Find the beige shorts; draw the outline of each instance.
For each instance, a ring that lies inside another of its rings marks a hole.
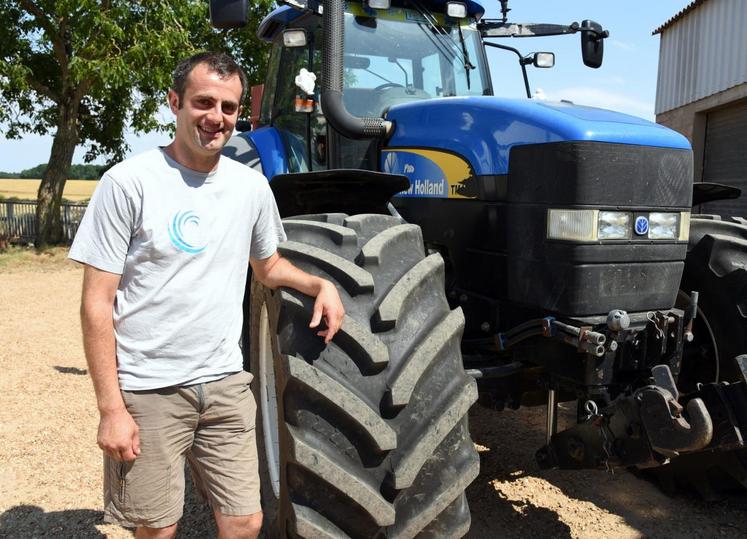
[[[195,485],[212,509],[227,515],[248,515],[261,511],[255,433],[256,405],[249,386],[253,375],[243,371],[213,382],[184,387],[173,387],[148,391],[122,392],[128,410],[139,427],[141,453],[133,462],[123,463],[104,456],[104,489],[105,521],[132,527],[165,527],[176,523],[183,514],[185,482],[185,457],[190,466]]]

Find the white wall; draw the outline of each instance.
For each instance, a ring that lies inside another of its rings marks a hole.
[[[655,113],[659,114],[725,90],[747,81],[747,0],[708,0],[661,32]]]

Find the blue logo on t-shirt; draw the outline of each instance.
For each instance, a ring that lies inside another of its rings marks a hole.
[[[174,246],[183,251],[192,254],[196,254],[205,250],[207,243],[203,238],[200,229],[200,218],[194,211],[189,210],[182,212],[176,212],[168,227],[169,236],[171,241]]]

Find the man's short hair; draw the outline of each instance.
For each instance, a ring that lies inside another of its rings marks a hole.
[[[232,57],[227,54],[219,52],[200,52],[180,61],[173,72],[172,88],[179,97],[179,108],[182,108],[184,95],[187,83],[187,79],[194,67],[200,64],[206,64],[210,71],[216,73],[222,78],[227,78],[237,74],[241,83],[242,90],[240,104],[246,99],[248,81],[245,73]]]

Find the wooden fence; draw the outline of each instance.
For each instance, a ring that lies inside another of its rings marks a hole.
[[[34,241],[36,234],[36,225],[35,221],[37,201],[0,201],[0,239],[14,243],[26,243]],[[66,243],[71,243],[74,237],[86,208],[86,204],[63,203],[60,209],[63,233],[63,237]]]

